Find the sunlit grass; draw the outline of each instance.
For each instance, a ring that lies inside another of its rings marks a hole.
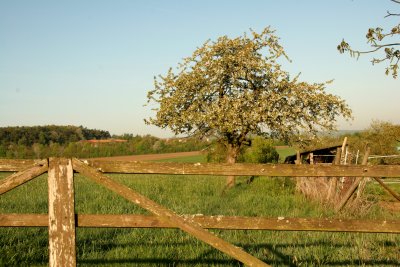
[[[222,195],[225,184],[225,177],[174,175],[126,175],[114,174],[109,177],[137,191],[160,204],[180,214],[189,214],[288,217],[336,217],[333,211],[307,199],[295,192],[293,182],[288,178],[257,177],[251,184],[246,183],[248,177],[238,177],[236,186]],[[324,266],[328,265],[355,266],[363,265],[386,266],[400,265],[400,236],[392,234],[370,234],[266,231],[234,230],[210,230],[220,237],[240,247],[257,257],[274,266]],[[77,228],[77,259],[80,266],[239,266],[238,262],[200,241],[177,229],[125,229]],[[48,262],[48,233],[46,228],[0,228],[0,266],[46,266]],[[114,193],[94,183],[90,179],[75,174],[76,212],[80,214],[148,214],[148,212],[133,204]],[[0,213],[47,213],[47,174],[42,176],[12,191],[0,196]],[[400,218],[399,214],[388,213],[377,207],[372,212],[363,215],[363,218]],[[358,214],[346,214],[347,218],[358,218]],[[185,162],[197,162],[199,158],[192,158]],[[373,184],[368,192],[376,190]],[[0,172],[0,179],[7,174]]]

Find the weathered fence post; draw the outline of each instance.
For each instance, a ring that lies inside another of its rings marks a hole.
[[[75,224],[74,197],[73,175],[73,171],[71,159],[59,158],[49,158],[48,183],[49,211],[49,266],[76,266]]]
[[[329,182],[329,187],[327,196],[326,200],[331,203],[335,203],[337,201],[338,193],[338,177],[330,177],[328,178]],[[341,152],[342,152],[341,148],[337,148],[335,157],[333,162],[332,165],[340,165],[341,156]]]
[[[348,189],[345,193],[342,198],[338,204],[335,209],[336,212],[340,211],[346,204],[355,191],[359,185],[359,183],[365,178],[363,177],[357,177],[355,181],[353,183]],[[367,149],[364,155],[364,157],[362,163],[363,166],[367,165],[368,161],[368,157],[370,152],[370,148],[368,146]]]

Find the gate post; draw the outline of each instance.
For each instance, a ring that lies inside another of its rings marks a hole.
[[[71,159],[61,158],[49,158],[49,165],[48,175],[49,225],[48,229],[49,233],[49,266],[76,266],[76,254],[75,231],[74,191],[72,162]]]

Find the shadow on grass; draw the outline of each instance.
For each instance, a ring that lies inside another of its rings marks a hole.
[[[262,243],[253,244],[243,243],[234,243],[234,245],[242,248],[247,251],[252,250],[258,250],[263,248],[267,248],[272,251],[271,247],[279,248],[294,247],[298,248],[313,247],[319,247],[324,246],[332,248],[341,248],[352,247],[353,245],[349,243],[329,243],[325,241],[314,241],[316,242],[298,243],[282,243],[278,244]],[[147,244],[145,243],[127,242],[123,243],[107,242],[94,244],[100,250],[108,250],[116,248],[121,248],[132,247],[130,248],[139,247],[156,247],[173,247],[186,246],[190,243],[186,242],[152,242]],[[374,243],[378,246],[383,245],[386,247],[397,247],[400,245],[394,241],[377,241]]]
[[[374,266],[400,266],[400,259],[361,260],[361,259],[344,260],[340,259],[325,259],[322,264],[311,256],[304,257],[299,261],[292,255],[286,254],[280,250],[290,247],[303,248],[317,246],[327,246],[336,248],[351,247],[351,244],[334,244],[322,242],[313,242],[301,244],[273,244],[265,243],[252,245],[236,243],[235,245],[240,247],[252,254],[257,251],[263,254],[259,259],[273,266],[298,266],[302,265],[311,266]],[[152,258],[143,258],[105,259],[86,259],[78,260],[78,264],[89,265],[106,265],[151,266],[209,266],[213,265],[224,266],[243,266],[243,264],[233,259],[217,259],[221,257],[216,249],[210,248],[193,259]],[[152,246],[172,246],[179,247],[188,243],[178,243],[151,243]],[[390,242],[384,241],[386,247],[396,247],[399,245],[394,242]],[[139,244],[124,244],[123,246],[131,247],[140,246]],[[106,248],[111,248],[109,243]],[[119,244],[115,247],[122,247]]]
[[[125,259],[103,260],[99,259],[85,260],[79,260],[77,265],[88,265],[99,266],[103,265],[107,266],[112,265],[135,266],[187,266],[195,265],[200,266],[209,266],[213,265],[224,266],[245,266],[238,261],[232,260],[225,260],[221,259],[217,260],[209,259],[205,259],[203,260],[199,259],[177,260],[161,258],[145,259],[131,258],[133,259]],[[271,262],[265,259],[260,258],[268,264],[272,264],[272,266],[298,266],[302,265],[307,266],[373,266],[399,266],[400,262],[395,260],[363,261],[337,261],[325,262],[322,264],[318,264],[317,262],[310,260],[305,260],[298,264],[292,262],[282,261],[276,261]]]
[[[107,261],[101,260],[82,260],[78,261],[78,265],[91,265],[95,266],[106,265],[118,265],[118,264],[126,266],[147,266],[145,265],[154,266],[182,266],[188,265],[186,266],[195,265],[206,266],[215,265],[224,266],[222,265],[231,266],[244,266],[240,262],[233,260],[228,260],[220,259],[216,260],[210,259],[199,260],[199,259],[178,260],[161,258],[147,259],[140,259],[134,258],[136,259],[125,259],[105,260]]]
[[[350,259],[349,260],[336,258],[328,259],[324,259],[322,264],[312,257],[312,255],[303,256],[299,262],[293,255],[281,251],[288,247],[304,248],[308,247],[325,245],[325,246],[341,248],[346,247],[352,247],[348,244],[328,244],[328,242],[308,242],[300,244],[288,244],[290,243],[278,244],[265,243],[259,244],[252,244],[234,243],[251,254],[258,255],[259,259],[273,266],[361,266],[400,266],[400,259],[378,259],[374,260]],[[123,258],[93,259],[80,259],[79,251],[77,262],[79,266],[175,266],[244,266],[239,262],[231,258],[221,259],[221,253],[214,248],[209,248],[193,259],[182,259],[162,257],[158,258],[154,257],[150,258],[130,257]],[[186,242],[162,243],[143,244],[134,243],[116,244],[112,243],[96,244],[96,251],[109,250],[114,248],[129,247],[134,251],[136,246],[147,246],[150,250],[152,246],[162,247],[167,246],[171,247],[187,246]],[[25,258],[25,263],[37,265],[47,265],[46,259],[33,259]],[[385,246],[395,248],[399,246],[395,242],[385,241]],[[0,266],[7,266],[7,261],[2,261],[0,256]],[[16,266],[18,265],[10,264]]]
[[[99,266],[108,266],[112,265],[117,266],[242,266],[241,263],[227,256],[222,256],[219,251],[210,247],[203,247],[189,256],[180,254],[182,258],[172,256],[162,256],[163,248],[171,250],[179,250],[181,254],[185,247],[193,245],[198,241],[170,242],[166,241],[150,242],[122,242],[124,243],[113,242],[111,239],[100,242],[86,238],[77,242],[78,265]],[[351,242],[332,241],[332,242],[325,240],[297,243],[291,243],[282,239],[282,243],[267,242],[251,244],[250,242],[235,242],[234,245],[238,246],[263,261],[274,266],[376,266],[400,266],[400,257],[392,253],[387,259],[383,256],[377,259],[361,259],[356,256],[351,257],[350,252],[345,255],[336,255],[335,249],[349,249],[353,247]],[[102,252],[111,251],[115,249],[128,248],[128,250],[133,252],[139,248],[145,248],[149,250],[155,249],[161,257],[150,255],[147,257],[139,253],[139,257],[131,257],[128,252],[124,258],[108,258],[88,259],[82,258],[82,253],[81,249],[84,244],[88,247],[93,247],[96,252]],[[0,256],[0,266],[16,266],[39,265],[47,265],[47,257],[36,257],[28,253],[30,245],[27,243],[20,246],[17,258],[12,262],[4,252]],[[383,247],[393,252],[399,249],[399,243],[393,240],[378,240],[373,243],[377,247]],[[312,253],[316,252],[313,247],[324,247],[335,250],[327,252],[328,258],[322,258],[322,263],[317,261]],[[287,251],[294,249],[301,252],[302,249],[313,248],[306,254],[300,255],[301,259],[297,260],[294,254]],[[48,240],[45,238],[38,244],[45,245]],[[5,248],[0,247],[0,251]]]

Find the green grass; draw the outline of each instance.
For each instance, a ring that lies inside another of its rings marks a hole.
[[[225,178],[221,177],[195,176],[125,175],[113,174],[111,178],[135,190],[180,214],[230,215],[253,216],[322,217],[336,217],[332,211],[306,199],[295,192],[294,185],[290,179],[261,177],[257,178],[250,184],[246,183],[246,177],[238,177],[236,186],[225,194],[221,194],[225,184]],[[218,236],[243,248],[248,252],[274,266],[324,266],[328,265],[353,266],[393,266],[400,265],[400,235],[388,234],[372,234],[265,231],[213,230]],[[77,228],[77,260],[79,266],[241,266],[238,262],[177,229],[123,229]],[[48,233],[46,228],[0,228],[0,266],[46,266],[48,262]],[[76,213],[115,214],[147,214],[149,213],[80,175],[75,175]],[[0,213],[47,213],[47,174],[42,176],[12,191],[0,196]],[[400,218],[399,214],[388,213],[376,206],[362,218]],[[200,158],[191,157],[185,162],[198,162]],[[358,214],[345,214],[347,218],[358,218]],[[376,189],[372,186],[369,193]],[[0,173],[0,178],[7,174]]]
[[[157,160],[155,161],[162,162],[184,162],[191,163],[202,162],[206,162],[206,154],[201,154],[203,155],[187,156],[189,157],[175,158],[167,159]],[[296,150],[291,147],[277,147],[276,149],[279,154],[279,162],[283,162],[287,156],[292,155],[296,153]]]
[[[276,147],[276,149],[279,154],[279,162],[284,162],[284,161],[287,156],[296,154],[296,150],[294,148],[290,147],[285,147],[285,146],[283,147]]]
[[[193,163],[202,162],[206,162],[206,154],[202,154],[200,155],[188,156],[184,157],[172,158],[168,159],[156,160],[158,162],[178,162]]]
[[[386,189],[379,185],[376,181],[373,180],[367,184],[365,191],[365,192],[370,199],[376,201],[397,201]],[[400,193],[400,180],[398,179],[394,179],[388,178],[384,180],[389,183],[385,185],[394,191],[399,195]]]

